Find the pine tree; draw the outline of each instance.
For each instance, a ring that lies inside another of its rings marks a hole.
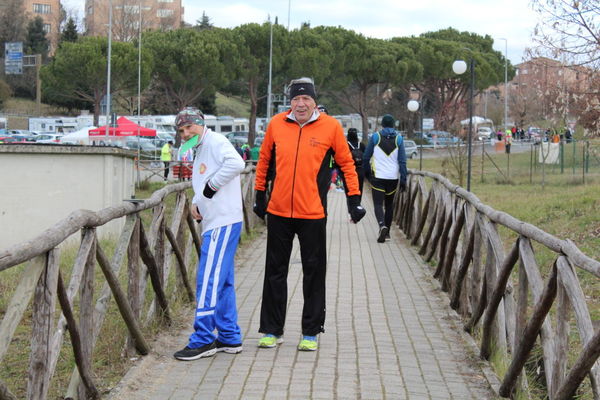
[[[49,48],[49,41],[46,36],[46,33],[44,29],[44,22],[41,17],[37,17],[30,21],[28,25],[27,30],[26,39],[24,44],[25,52],[31,54],[42,54],[42,58],[46,58],[48,54]]]
[[[213,28],[214,26],[210,21],[210,19],[206,14],[204,10],[201,19],[197,20],[196,23],[197,23],[196,28],[198,30],[208,30]]]
[[[69,18],[65,27],[61,34],[60,43],[65,42],[77,42],[78,38],[78,34],[77,29],[75,22],[72,17],[69,17]]]

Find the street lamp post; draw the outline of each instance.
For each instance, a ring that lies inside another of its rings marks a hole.
[[[468,151],[467,156],[467,191],[470,191],[472,164],[472,142],[473,120],[473,104],[475,80],[475,60],[471,56],[469,66],[471,74],[471,79],[469,91],[469,98],[468,109],[469,117],[468,142],[467,147]],[[460,75],[466,72],[467,68],[467,63],[463,60],[455,60],[452,66],[454,73]]]
[[[422,170],[422,147],[424,138],[423,129],[423,120],[422,109],[419,102],[415,100],[410,100],[407,104],[408,110],[413,113],[419,111],[418,115],[419,121],[420,126],[421,138],[419,146],[419,170]]]

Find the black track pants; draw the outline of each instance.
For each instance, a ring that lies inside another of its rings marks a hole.
[[[398,185],[398,180],[372,178],[371,181],[375,216],[380,227],[385,225],[389,228],[391,227],[393,216],[393,206],[394,198]]]
[[[303,285],[304,305],[302,315],[302,334],[313,336],[324,331],[325,311],[326,244],[326,218],[313,220],[285,218],[269,214],[267,218],[267,250],[259,333],[283,335],[287,305],[287,277],[294,236],[298,235],[300,246],[303,275]]]

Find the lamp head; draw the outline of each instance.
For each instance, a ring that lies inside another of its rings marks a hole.
[[[467,63],[463,60],[456,60],[452,65],[453,72],[459,75],[463,74],[467,69]]]
[[[410,112],[416,112],[419,108],[419,102],[415,100],[411,100],[407,103],[407,107]]]

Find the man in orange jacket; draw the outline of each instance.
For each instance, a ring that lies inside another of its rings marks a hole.
[[[302,315],[302,337],[297,350],[313,351],[318,349],[317,334],[324,332],[325,310],[326,239],[327,195],[330,183],[330,160],[332,156],[343,172],[348,190],[348,209],[351,221],[356,223],[367,213],[360,204],[360,192],[354,163],[341,126],[337,120],[317,110],[315,87],[310,78],[301,78],[292,81],[289,87],[292,110],[275,115],[269,124],[261,149],[256,171],[256,194],[254,212],[262,219],[267,213],[267,252],[259,332],[264,334],[257,345],[262,348],[273,348],[282,342],[287,303],[287,277],[293,240],[297,234],[301,250],[304,304]],[[267,180],[272,178],[272,189],[268,205],[266,200]]]

